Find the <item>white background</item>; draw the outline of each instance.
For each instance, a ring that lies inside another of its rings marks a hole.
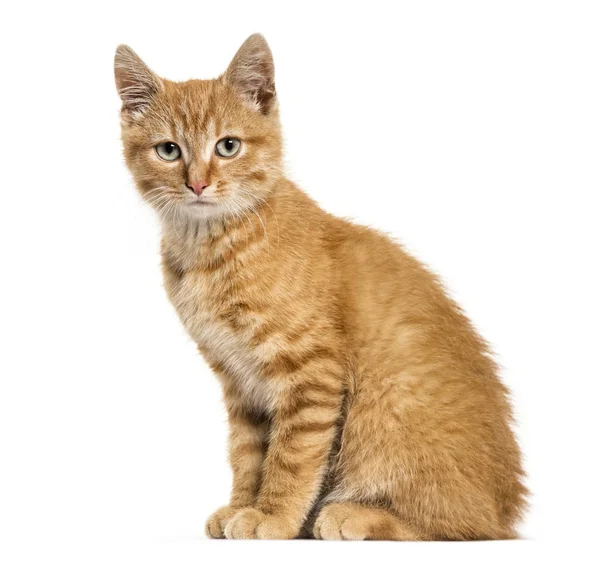
[[[389,556],[395,558],[533,558],[542,551],[586,551],[586,540],[598,532],[599,327],[598,212],[600,129],[600,21],[596,3],[570,1],[338,2],[166,2],[49,2],[4,4],[1,17],[0,332],[0,555],[5,559],[212,559],[224,556],[306,558]],[[532,498],[521,541],[462,544],[364,544],[308,542],[239,543],[203,540],[204,519],[228,498],[230,476],[226,461],[226,423],[218,385],[182,329],[162,290],[159,265],[157,221],[137,195],[122,161],[112,63],[115,46],[128,42],[157,73],[177,80],[218,76],[248,34],[263,32],[274,53],[290,175],[328,210],[389,232],[438,272],[499,355],[504,380],[512,390]]]

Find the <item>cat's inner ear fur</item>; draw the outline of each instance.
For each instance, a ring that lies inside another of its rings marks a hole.
[[[248,104],[263,114],[268,114],[276,103],[276,96],[274,78],[274,65],[272,55],[269,47],[263,36],[259,34],[253,34],[242,45],[237,52],[229,66],[224,76],[225,81],[235,88]]]
[[[162,87],[162,83],[159,77],[152,72],[131,48],[126,45],[119,45],[116,50],[114,64],[116,87],[123,103],[122,111],[124,115],[133,116],[144,112],[153,97]]]

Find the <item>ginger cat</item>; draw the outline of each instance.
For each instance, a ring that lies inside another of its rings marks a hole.
[[[210,517],[206,529],[210,537],[277,539],[313,536],[320,539],[432,540],[501,539],[512,538],[525,504],[520,453],[510,427],[511,407],[486,344],[429,271],[386,236],[328,214],[285,177],[282,168],[282,143],[271,52],[262,35],[251,35],[242,46],[220,78],[177,83],[157,77],[126,45],[117,48],[115,62],[116,83],[122,102],[121,120],[125,159],[141,194],[158,212],[162,227],[162,261],[166,291],[188,332],[222,384],[230,425],[230,460],[234,476],[230,502]]]

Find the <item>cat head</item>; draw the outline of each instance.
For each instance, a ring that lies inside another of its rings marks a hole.
[[[122,101],[121,122],[125,160],[143,197],[166,219],[207,219],[215,217],[239,216],[267,199],[273,188],[273,182],[281,173],[282,143],[274,82],[274,67],[271,52],[264,38],[256,33],[243,43],[224,74],[213,80],[194,80],[175,82],[157,77],[127,45],[117,47],[115,58],[115,76],[117,89]]]

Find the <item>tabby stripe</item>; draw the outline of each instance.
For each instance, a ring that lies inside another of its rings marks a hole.
[[[330,360],[336,360],[333,352],[327,347],[316,346],[298,353],[283,351],[274,357],[267,366],[268,371],[277,374],[292,374],[314,362],[325,359]]]
[[[300,424],[295,424],[289,429],[293,431],[294,435],[312,432],[325,432],[330,430],[334,427],[336,419],[330,421],[304,421]]]

